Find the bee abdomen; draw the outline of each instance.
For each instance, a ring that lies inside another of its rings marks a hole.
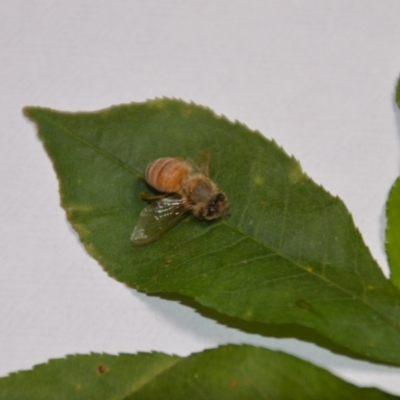
[[[145,178],[148,184],[149,184],[157,190],[161,192],[176,193],[180,190],[184,181],[187,177],[190,171],[190,167],[185,161],[169,157],[164,158],[160,158],[150,163],[145,170]]]

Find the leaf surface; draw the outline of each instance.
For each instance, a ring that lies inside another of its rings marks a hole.
[[[120,106],[92,113],[66,113],[40,108],[25,108],[26,115],[37,123],[40,136],[53,163],[60,182],[61,203],[89,253],[94,256],[110,275],[132,287],[145,292],[176,293],[192,297],[202,304],[234,317],[265,323],[294,323],[313,328],[335,342],[377,361],[400,364],[400,294],[384,276],[369,252],[342,201],[328,193],[303,173],[299,163],[271,141],[241,125],[216,116],[209,109],[175,100],[157,99],[149,102]],[[215,222],[199,221],[189,215],[152,244],[140,247],[131,245],[130,237],[145,203],[139,199],[139,193],[151,191],[142,178],[148,162],[161,157],[195,157],[199,151],[207,151],[212,155],[211,177],[228,196],[230,203],[230,214]]]
[[[64,400],[93,399],[99,400],[180,399],[202,400],[207,399],[308,399],[390,399],[397,398],[373,388],[359,388],[344,381],[324,370],[287,354],[249,346],[225,346],[192,355],[186,358],[173,357],[160,353],[140,353],[136,355],[123,354],[116,356],[102,354],[80,355],[70,356],[65,359],[52,360],[46,364],[35,366],[33,370],[16,373],[0,380],[0,397],[9,400],[31,399],[40,400],[55,399]]]
[[[396,286],[400,288],[400,176],[396,181],[391,190],[388,198],[386,211],[387,217],[386,242],[386,250],[388,257],[389,264],[391,272],[391,280]]]
[[[386,230],[386,249],[389,265],[391,272],[391,281],[400,289],[400,177],[398,177],[392,187],[387,201],[386,208],[387,225]],[[400,109],[400,78],[397,84],[395,100]]]

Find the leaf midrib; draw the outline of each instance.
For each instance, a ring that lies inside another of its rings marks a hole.
[[[126,164],[114,157],[110,154],[98,147],[89,142],[80,136],[69,130],[64,126],[54,122],[52,119],[45,116],[42,116],[43,119],[54,126],[67,134],[78,141],[92,149],[96,152],[103,156],[134,175],[139,178],[143,178],[143,175],[131,168]]]
[[[143,388],[154,381],[157,377],[161,376],[182,362],[185,358],[184,357],[174,356],[170,356],[172,357],[176,357],[175,362],[171,362],[171,364],[167,366],[167,367],[148,378],[143,380],[142,381],[139,385],[132,385],[130,388],[128,393],[122,397],[121,396],[121,400],[128,398],[132,395],[139,392],[143,390]],[[164,353],[159,353],[162,354]]]

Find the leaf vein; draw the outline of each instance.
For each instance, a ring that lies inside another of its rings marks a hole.
[[[363,304],[372,310],[376,314],[381,318],[387,322],[393,329],[400,333],[400,327],[396,324],[397,320],[391,319],[384,314],[379,310],[378,310],[363,297],[361,297],[340,286],[335,282],[330,280],[322,275],[314,271],[313,276],[317,277],[326,284],[328,284],[334,287],[338,290],[348,295],[349,296],[359,300]],[[250,235],[224,220],[223,223],[232,229],[244,235],[263,247],[276,254],[283,259],[294,265],[308,273],[307,267],[301,264],[297,261],[288,256],[281,253],[277,250],[260,241],[256,238]]]

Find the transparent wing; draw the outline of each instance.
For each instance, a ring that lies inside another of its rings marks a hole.
[[[195,170],[202,173],[207,176],[209,176],[210,170],[211,156],[209,152],[207,151],[202,151],[198,153],[194,159],[189,158],[187,161],[193,168]]]
[[[139,245],[148,243],[156,239],[179,219],[187,210],[185,200],[178,198],[163,198],[163,199],[150,203],[141,211],[138,223],[134,229],[130,239],[134,244]]]

